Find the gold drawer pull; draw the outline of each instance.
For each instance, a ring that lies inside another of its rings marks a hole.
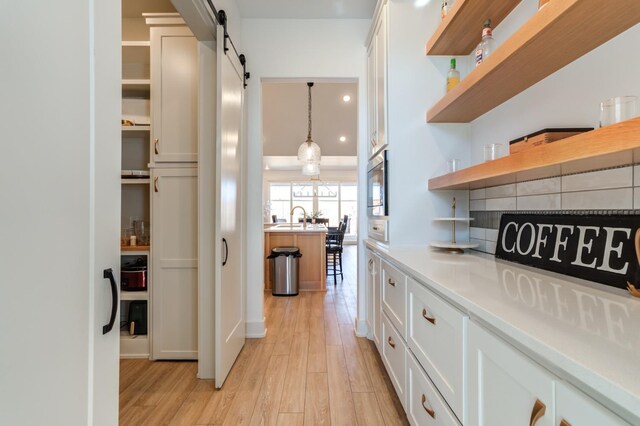
[[[423,394],[422,393],[421,402],[422,406],[429,416],[435,419],[435,412],[433,409],[429,408],[425,405],[425,403],[427,400],[425,395]]]
[[[436,324],[436,319],[432,317],[429,317],[428,318],[426,309],[423,308],[422,313],[423,318],[429,322],[434,325]]]
[[[154,140],[154,150],[156,155],[160,154],[159,153],[159,140],[160,139],[156,138]]]
[[[567,421],[563,419],[562,419],[559,426],[571,426],[571,424]]]
[[[396,286],[395,280],[394,282],[390,277],[388,280],[388,284],[394,287]]]
[[[531,413],[530,424],[530,426],[534,426],[540,418],[541,418],[545,415],[546,409],[546,405],[543,403],[538,399],[535,403]]]
[[[389,335],[388,339],[388,343],[391,347],[395,349],[396,345],[393,341],[391,337]]]
[[[159,192],[158,181],[159,177],[155,177],[154,180],[154,190],[156,193]]]

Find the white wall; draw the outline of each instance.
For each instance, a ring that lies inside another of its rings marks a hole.
[[[336,78],[357,79],[360,94],[366,93],[366,62],[365,39],[370,24],[370,20],[270,20],[248,19],[242,21],[244,50],[246,54],[251,75],[247,95],[248,113],[248,167],[247,186],[251,189],[247,203],[247,265],[260,265],[247,271],[248,296],[247,311],[247,335],[256,337],[264,333],[263,285],[263,245],[262,200],[262,153],[261,80],[273,78],[299,78],[304,81],[309,78]],[[366,152],[366,97],[359,95],[359,116],[358,131],[360,152]],[[364,182],[366,175],[366,162],[359,161],[359,179]],[[362,222],[358,234],[363,235],[367,232]],[[359,276],[364,276],[364,267],[359,263]],[[361,208],[360,217],[365,217],[366,211]],[[360,195],[363,200],[366,195],[362,190]]]
[[[472,124],[472,161],[477,164],[483,160],[483,146],[487,143],[504,143],[507,150],[509,141],[532,132],[549,127],[598,127],[600,101],[612,97],[623,95],[633,95],[640,96],[640,56],[628,52],[636,52],[640,41],[640,24],[632,28],[591,52],[587,54],[476,120]],[[505,39],[522,23],[531,17],[537,10],[537,0],[524,0],[494,32],[494,36],[499,43]]]
[[[464,191],[446,192],[427,192],[427,182],[429,178],[446,173],[447,158],[459,158],[464,168],[469,165],[469,125],[426,124],[426,112],[444,93],[450,57],[427,57],[424,53],[426,43],[440,22],[440,1],[433,1],[421,8],[415,6],[413,1],[401,0],[389,0],[388,117],[389,165],[390,239],[393,244],[427,244],[433,239],[450,239],[449,226],[431,223],[433,217],[450,215],[451,196],[455,195],[458,200],[458,216],[466,215],[468,193]],[[465,238],[468,231],[461,229],[458,236],[461,241]]]

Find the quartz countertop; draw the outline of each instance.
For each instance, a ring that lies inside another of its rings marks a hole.
[[[296,233],[327,233],[327,227],[322,224],[314,224],[308,223],[305,229],[302,223],[280,223],[264,229],[264,232],[273,232]]]
[[[492,256],[479,253],[447,254],[428,247],[403,247],[383,245],[367,239],[365,245],[375,251],[385,260],[397,265],[415,279],[423,283],[475,320],[499,335],[561,378],[570,382],[587,394],[603,403],[632,424],[640,424],[640,299],[633,299],[627,291],[496,259]]]

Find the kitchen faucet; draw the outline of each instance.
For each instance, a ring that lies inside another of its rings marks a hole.
[[[294,206],[291,211],[290,214],[290,223],[293,224],[293,216],[294,210],[298,208],[302,209],[304,217],[303,224],[303,229],[306,229],[307,225],[307,215],[305,209],[301,206]]]

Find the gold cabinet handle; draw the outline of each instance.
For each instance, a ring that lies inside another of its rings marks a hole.
[[[540,418],[541,418],[545,415],[546,409],[546,405],[543,403],[538,399],[537,399],[532,410],[531,415],[530,422],[530,426],[534,426]]]
[[[156,138],[154,140],[154,151],[157,156],[159,153],[159,140],[160,139]]]
[[[423,318],[429,322],[434,325],[436,324],[436,319],[432,317],[429,317],[428,318],[426,309],[423,308],[422,313]]]
[[[159,192],[159,188],[158,183],[159,177],[155,177],[154,180],[154,190],[156,193]]]
[[[388,339],[388,343],[391,347],[395,349],[396,345],[393,341],[391,337],[389,335]]]
[[[559,425],[560,426],[571,426],[571,424],[567,421],[563,419],[562,419]]]
[[[429,416],[435,419],[435,411],[432,409],[427,407],[425,404],[427,400],[426,396],[423,393],[421,397],[421,402],[422,406]]]
[[[395,280],[394,282],[390,277],[388,280],[388,284],[394,287],[396,286]]]

